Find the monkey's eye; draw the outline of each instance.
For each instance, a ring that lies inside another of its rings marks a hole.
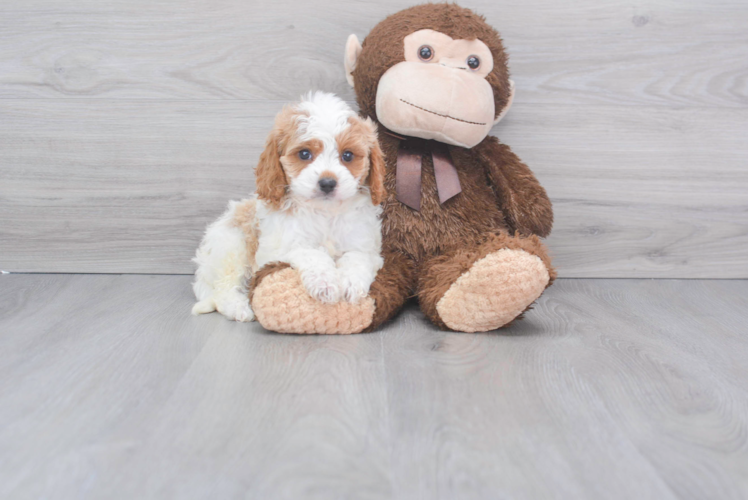
[[[420,59],[424,61],[428,61],[432,59],[434,54],[434,53],[433,49],[429,46],[428,45],[424,45],[419,48],[418,53]]]
[[[312,158],[312,154],[308,149],[304,149],[300,151],[299,150],[298,155],[301,160],[307,161],[311,159]]]
[[[474,55],[470,55],[467,60],[467,64],[470,68],[474,70],[479,68],[480,66],[480,61],[478,57]]]
[[[341,156],[344,162],[350,162],[353,160],[354,156],[354,154],[350,151],[344,151],[342,155]]]

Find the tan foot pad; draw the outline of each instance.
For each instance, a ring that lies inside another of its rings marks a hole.
[[[470,269],[459,277],[450,287],[437,304],[437,312],[446,325],[455,331],[474,332],[494,330],[512,321],[540,296],[546,287],[550,278],[548,270],[540,258],[522,250],[504,249],[492,253],[474,263]]]
[[[266,276],[254,291],[251,305],[257,319],[264,328],[281,333],[326,334],[344,334],[359,333],[371,324],[375,308],[374,301],[370,296],[356,304],[341,301],[335,304],[326,304],[313,299],[306,291],[297,272],[290,267]]]

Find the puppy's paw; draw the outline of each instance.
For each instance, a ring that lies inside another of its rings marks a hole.
[[[354,271],[343,271],[339,271],[342,294],[343,298],[348,302],[356,304],[366,297],[368,294],[372,280],[367,277],[362,273],[357,273]]]
[[[309,271],[302,272],[302,281],[306,289],[310,296],[319,301],[325,303],[335,303],[340,301],[340,288],[337,274],[333,271],[321,270]]]
[[[241,322],[251,322],[254,318],[254,314],[249,304],[247,295],[239,291],[235,291],[219,299],[215,299],[216,310],[229,319]]]

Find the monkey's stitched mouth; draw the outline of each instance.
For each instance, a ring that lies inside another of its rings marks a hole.
[[[435,112],[414,104],[407,101],[401,98],[400,97],[400,101],[416,108],[435,115],[442,117],[469,124],[484,126],[486,125],[486,123],[474,122],[461,119],[453,117],[448,115]]]

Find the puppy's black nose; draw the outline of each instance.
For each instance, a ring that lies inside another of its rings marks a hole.
[[[328,194],[334,190],[338,182],[332,178],[324,177],[319,180],[318,185],[323,193]]]

